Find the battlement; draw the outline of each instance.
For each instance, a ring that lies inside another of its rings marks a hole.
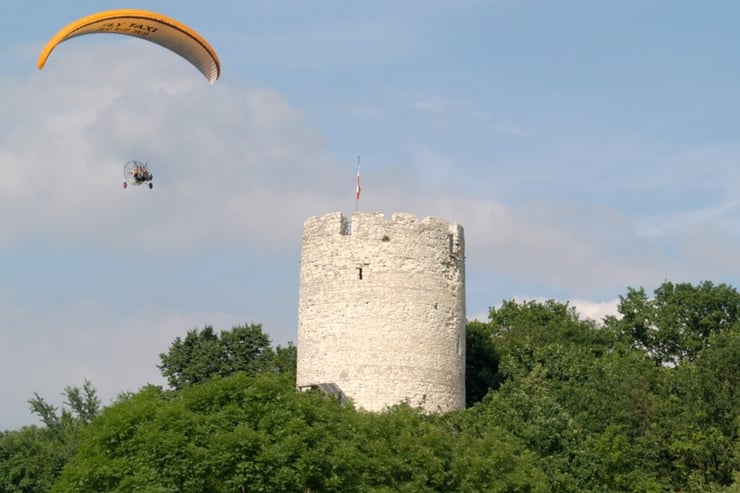
[[[311,232],[315,234],[334,235],[347,235],[351,233],[350,223],[346,217],[340,212],[324,214],[323,216],[316,216],[308,218],[304,223],[304,232]]]
[[[451,253],[460,257],[464,255],[464,249],[463,230],[462,226],[434,217],[425,217],[420,221],[415,213],[394,212],[388,220],[383,212],[354,212],[350,220],[343,214],[339,212],[318,216],[311,217],[304,222],[304,243],[311,238],[319,236],[326,241],[330,236],[341,237],[352,237],[361,241],[375,240],[389,242],[401,238],[415,238],[421,235],[428,236],[438,236]]]

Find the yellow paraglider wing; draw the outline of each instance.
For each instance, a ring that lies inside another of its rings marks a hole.
[[[173,19],[161,14],[139,9],[117,9],[97,13],[78,19],[61,29],[44,47],[39,56],[37,64],[39,69],[43,68],[50,54],[58,44],[74,37],[87,34],[110,33],[133,36],[153,42],[176,53],[187,60],[194,66],[213,84],[220,76],[220,63],[216,53],[207,41],[191,28]]]

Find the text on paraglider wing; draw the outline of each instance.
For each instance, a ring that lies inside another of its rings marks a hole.
[[[150,25],[138,23],[110,22],[101,26],[100,30],[106,32],[133,34],[141,36],[146,36],[157,31],[158,27]]]

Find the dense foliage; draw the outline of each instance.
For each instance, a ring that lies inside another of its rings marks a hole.
[[[28,401],[32,412],[38,416],[44,426],[30,426],[14,431],[7,431],[0,433],[0,492],[14,492],[32,493],[49,491],[56,481],[62,469],[76,454],[81,432],[101,411],[101,402],[92,383],[86,380],[82,387],[66,386],[63,394],[65,399],[63,408],[58,409],[36,394]]]
[[[178,389],[206,381],[215,375],[226,376],[239,372],[255,375],[268,371],[285,372],[295,372],[296,347],[290,345],[286,348],[278,347],[273,351],[269,336],[263,332],[260,323],[233,327],[231,330],[216,334],[212,326],[207,326],[201,331],[190,329],[184,339],[177,337],[167,353],[160,354],[161,363],[158,367],[173,388]]]
[[[293,381],[280,375],[264,374],[253,378],[241,373],[225,378],[217,378],[175,393],[151,387],[106,410],[90,427],[74,461],[65,470],[53,491],[66,492],[132,491],[145,492],[290,491],[510,491],[509,486],[534,491],[546,491],[544,474],[538,472],[534,457],[515,437],[494,426],[483,435],[465,433],[449,418],[427,417],[403,404],[383,414],[357,412],[318,392],[296,392]],[[477,464],[478,471],[473,474],[468,468],[469,459]]]
[[[619,317],[608,317],[601,323],[583,319],[568,303],[507,301],[491,310],[488,322],[471,322],[468,327],[467,379],[468,409],[441,415],[429,415],[403,404],[381,413],[364,413],[316,391],[298,392],[294,385],[295,347],[272,350],[260,326],[239,327],[218,336],[210,328],[191,332],[162,355],[162,373],[170,378],[170,390],[150,386],[120,399],[100,412],[90,386],[66,389],[70,408],[60,416],[37,395],[29,402],[45,424],[0,434],[0,491],[113,492],[368,491],[555,492],[608,491],[670,492],[740,492],[740,295],[733,287],[706,282],[696,285],[663,283],[650,298],[643,290],[630,289],[620,300]]]

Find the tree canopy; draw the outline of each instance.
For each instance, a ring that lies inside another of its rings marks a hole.
[[[24,492],[32,493],[49,491],[56,481],[62,469],[76,454],[82,431],[102,410],[101,402],[94,386],[89,380],[85,380],[82,387],[67,385],[62,394],[65,399],[61,409],[49,403],[36,393],[28,402],[32,413],[40,419],[44,426],[28,426],[19,430],[0,432],[0,492]]]
[[[215,332],[212,326],[206,326],[201,332],[195,329],[188,331],[184,338],[177,337],[170,347],[168,352],[160,354],[161,365],[157,366],[173,388],[178,389],[203,382],[214,376],[228,376],[238,372],[244,372],[249,375],[255,375],[267,371],[295,373],[295,346],[272,348],[270,337],[263,332],[261,324],[249,324],[235,327],[228,331]]]
[[[355,411],[318,392],[298,392],[293,381],[281,375],[265,374],[254,377],[241,373],[187,387],[175,395],[151,386],[126,401],[107,409],[90,426],[76,457],[65,469],[53,492],[139,491],[151,492],[254,491],[471,491],[546,491],[545,476],[536,467],[536,457],[503,429],[491,429],[483,436],[461,432],[444,419],[425,416],[421,411],[402,404],[380,414]],[[468,463],[476,463],[476,471],[469,470]]]
[[[316,391],[301,392],[295,388],[295,347],[273,349],[259,325],[242,326],[217,334],[210,326],[175,340],[160,367],[171,388],[147,386],[102,408],[91,383],[65,389],[65,407],[60,411],[37,395],[28,402],[44,424],[0,434],[0,491],[111,492],[366,491],[554,492],[617,491],[740,492],[740,329],[737,318],[738,294],[732,287],[704,282],[698,285],[663,283],[650,298],[643,289],[629,289],[618,306],[620,315],[599,322],[581,318],[570,304],[554,301],[507,301],[490,310],[489,321],[468,323],[467,409],[444,414],[429,414],[403,403],[379,413],[363,412]]]
[[[620,296],[619,312],[621,317],[610,317],[607,321],[607,326],[617,332],[631,347],[644,350],[659,364],[677,365],[684,361],[693,361],[701,350],[706,346],[712,334],[726,331],[740,323],[740,295],[735,288],[725,284],[715,285],[709,281],[705,281],[695,286],[689,283],[674,284],[670,282],[665,282],[655,290],[653,298],[649,298],[643,288],[638,289],[630,288],[625,296]]]

